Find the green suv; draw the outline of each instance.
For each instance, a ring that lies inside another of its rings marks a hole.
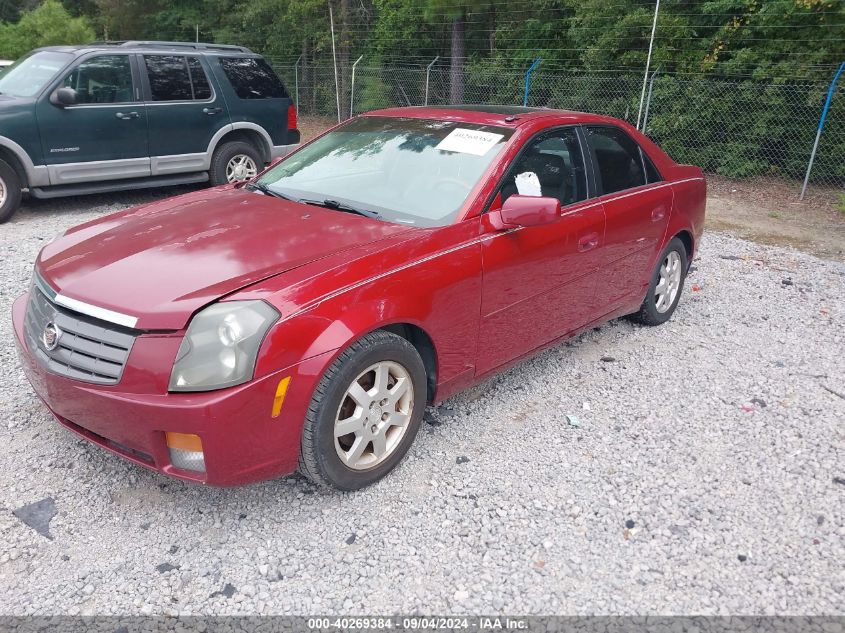
[[[275,157],[283,156],[299,143],[294,106],[281,80],[263,58],[244,47],[207,44],[129,41],[112,43],[41,48],[30,53],[0,73],[0,223],[9,219],[18,207],[23,189],[38,198],[45,198],[208,181],[215,185],[251,178]]]

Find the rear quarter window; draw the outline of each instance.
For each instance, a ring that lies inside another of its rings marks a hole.
[[[283,84],[274,71],[264,59],[256,58],[220,58],[220,64],[225,74],[237,96],[242,99],[288,98],[288,94]]]

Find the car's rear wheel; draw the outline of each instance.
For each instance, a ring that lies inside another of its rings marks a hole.
[[[215,151],[212,158],[209,174],[212,185],[218,185],[243,181],[254,177],[260,171],[264,164],[258,149],[248,142],[242,141],[232,141],[221,144]]]
[[[344,490],[356,490],[379,480],[397,466],[407,452],[420,426],[426,402],[426,373],[422,359],[412,344],[400,336],[384,331],[376,331],[362,338],[343,352],[325,373],[314,392],[303,427],[299,471],[316,483]]]
[[[659,257],[644,301],[639,311],[631,316],[634,320],[646,325],[659,325],[665,322],[672,316],[679,302],[687,270],[687,256],[686,249],[682,241],[674,237],[667,245]]]
[[[19,177],[15,171],[9,164],[0,159],[0,223],[5,222],[11,218],[20,205],[21,197],[21,182]]]

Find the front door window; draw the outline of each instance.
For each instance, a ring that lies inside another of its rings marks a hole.
[[[77,104],[105,104],[122,103],[135,101],[133,91],[132,75],[129,57],[125,55],[102,55],[84,61],[71,72],[65,79],[62,86],[72,88],[77,92]]]
[[[502,201],[515,194],[531,196],[553,197],[559,199],[562,207],[587,198],[586,179],[582,152],[575,128],[566,128],[545,133],[531,142],[512,167],[501,188]]]

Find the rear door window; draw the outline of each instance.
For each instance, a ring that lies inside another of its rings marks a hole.
[[[195,57],[188,57],[187,62],[193,89],[193,98],[196,100],[206,100],[211,98],[212,93],[208,78],[203,68],[199,59]]]
[[[221,66],[232,87],[239,98],[246,99],[288,98],[288,94],[283,84],[274,71],[264,59],[256,58],[229,58],[225,57],[220,59]]]
[[[173,55],[145,55],[144,59],[150,86],[152,101],[189,101],[195,98],[187,62],[185,57]]]
[[[597,172],[603,193],[608,194],[644,185],[647,181],[643,160],[639,147],[633,139],[621,129],[609,126],[587,126],[586,133],[589,145],[595,157]]]

